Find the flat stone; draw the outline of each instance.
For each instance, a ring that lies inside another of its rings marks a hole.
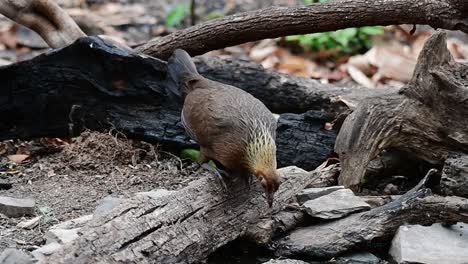
[[[100,201],[93,214],[93,215],[94,218],[98,217],[98,218],[106,215],[115,208],[121,203],[123,199],[110,196],[107,196]]]
[[[368,252],[359,252],[357,253],[353,253],[344,255],[337,258],[336,259],[336,264],[376,264],[387,263],[374,255]]]
[[[263,263],[264,264],[308,264],[308,262],[300,261],[302,260],[286,259],[272,259],[268,261]]]
[[[71,242],[79,237],[78,232],[81,228],[77,228],[73,229],[50,229],[45,235],[46,240],[46,244],[56,242],[60,244],[65,244]]]
[[[34,212],[35,200],[26,198],[27,199],[19,199],[10,197],[0,196],[0,213],[1,213],[9,217],[17,217],[34,215]]]
[[[338,190],[344,189],[344,186],[331,186],[333,187],[315,188],[311,188],[305,189],[295,196],[300,204],[302,204],[309,200],[312,200],[331,193]]]
[[[396,263],[414,263],[437,264],[457,264],[468,263],[468,224],[458,223],[449,227],[444,227],[440,224],[434,224],[431,226],[409,225],[400,227],[393,239],[389,254]]]
[[[0,264],[28,264],[33,263],[33,258],[23,251],[17,249],[11,248],[6,248],[0,255]]]
[[[445,162],[442,172],[441,183],[440,181],[441,192],[446,195],[454,195],[463,197],[468,198],[468,155],[455,155],[448,158]]]
[[[157,199],[164,196],[170,195],[176,192],[177,191],[171,191],[164,189],[156,189],[151,191],[145,192],[138,192],[137,195],[147,196],[154,199]]]
[[[52,242],[52,243],[47,244],[31,252],[31,253],[37,261],[38,260],[42,264],[45,257],[50,255],[61,248],[63,246],[56,242]]]
[[[308,214],[313,217],[324,219],[334,219],[341,218],[352,213],[368,210],[372,207],[359,197],[355,196],[353,192],[349,189],[342,189],[340,190],[336,190],[326,195],[320,197],[313,200],[310,200],[304,203],[303,206]]]

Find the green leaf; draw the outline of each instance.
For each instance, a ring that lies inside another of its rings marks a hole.
[[[383,35],[384,33],[384,28],[379,26],[375,26],[371,27],[369,26],[367,27],[363,27],[359,28],[359,31],[367,35]]]
[[[180,157],[183,159],[190,159],[195,162],[198,162],[200,154],[200,151],[193,149],[183,149],[180,154]]]
[[[180,25],[183,20],[188,14],[190,10],[190,4],[182,4],[174,7],[170,10],[166,17],[166,26],[171,27],[177,26]]]
[[[213,11],[206,15],[203,19],[205,21],[206,21],[218,18],[224,17],[224,14],[221,12],[216,10],[214,11]]]
[[[183,149],[180,154],[180,157],[183,159],[189,159],[195,162],[199,163],[200,151],[195,149]],[[209,166],[210,166],[214,168],[218,168],[217,167],[213,161],[210,161],[208,162]]]

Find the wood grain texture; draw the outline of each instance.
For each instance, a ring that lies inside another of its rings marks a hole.
[[[353,113],[347,117],[337,138],[335,145],[335,152],[339,155],[342,162],[342,172],[338,183],[355,188],[360,187],[370,161],[376,158],[385,150],[396,150],[405,153],[409,156],[436,165],[442,165],[447,156],[452,152],[468,153],[468,99],[468,92],[467,65],[455,62],[446,47],[446,34],[440,31],[432,36],[426,43],[419,57],[417,66],[412,79],[398,94],[393,94],[371,98],[361,103]]]
[[[188,187],[169,195],[160,197],[156,199],[144,196],[139,196],[129,199],[113,210],[108,215],[95,219],[81,230],[82,235],[71,244],[67,244],[58,252],[46,259],[46,263],[196,263],[206,259],[208,255],[221,246],[246,233],[248,227],[275,212],[282,210],[290,199],[307,185],[333,170],[330,168],[310,173],[297,168],[286,168],[279,171],[285,180],[276,194],[273,209],[269,209],[260,184],[255,181],[248,192],[243,181],[228,182],[228,192],[224,191],[217,178],[210,175],[201,175],[201,179],[191,183]]]

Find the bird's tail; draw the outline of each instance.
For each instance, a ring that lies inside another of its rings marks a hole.
[[[176,49],[168,60],[167,66],[168,76],[168,80],[167,85],[170,91],[179,97],[186,93],[187,85],[188,81],[195,79],[199,77],[196,67],[191,58],[189,54],[184,50],[180,49]]]

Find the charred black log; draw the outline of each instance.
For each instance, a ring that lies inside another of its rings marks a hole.
[[[152,142],[157,142],[170,149],[177,149],[197,146],[185,134],[179,118],[181,106],[180,101],[171,99],[166,89],[166,62],[154,58],[137,54],[131,50],[103,40],[97,37],[85,37],[66,47],[48,52],[33,59],[0,68],[0,77],[4,80],[0,93],[0,139],[20,138],[76,136],[85,128],[95,130],[114,129],[122,132],[130,137]],[[278,158],[280,166],[295,165],[308,170],[314,169],[331,153],[336,135],[336,127],[333,131],[324,129],[326,122],[331,122],[336,116],[348,109],[339,99],[346,98],[346,102],[357,101],[369,95],[367,90],[340,88],[322,85],[312,80],[268,71],[252,63],[232,60],[226,61],[213,58],[198,58],[197,63],[201,73],[209,78],[241,87],[262,100],[272,111],[279,112],[289,111],[296,112],[311,111],[304,114],[282,114],[279,120],[278,135]]]

